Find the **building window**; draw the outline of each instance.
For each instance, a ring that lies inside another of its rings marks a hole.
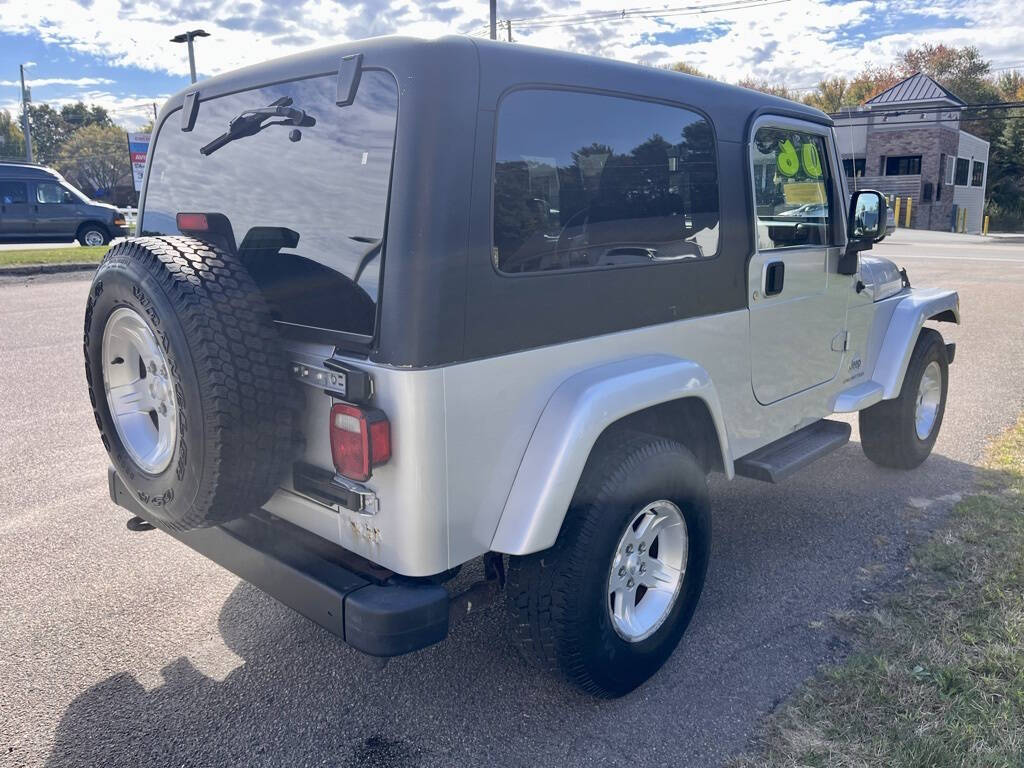
[[[984,176],[984,163],[979,161],[973,161],[972,170],[971,186],[982,187]]]
[[[921,171],[921,155],[915,156],[906,156],[886,157],[885,168],[885,175],[919,175]]]
[[[948,154],[943,154],[941,157],[942,164],[941,169],[942,176],[945,184],[953,185],[954,181],[954,170],[956,157]]]
[[[954,184],[958,186],[968,186],[969,164],[969,160],[965,158],[957,158],[955,171]]]
[[[865,176],[865,158],[855,158],[853,159],[845,159],[842,161],[845,174],[849,178]]]
[[[521,90],[505,97],[499,112],[494,190],[494,250],[497,268],[506,274],[653,264],[715,256],[718,249],[719,199],[714,135],[709,121],[694,112],[673,106],[597,94],[547,90]]]

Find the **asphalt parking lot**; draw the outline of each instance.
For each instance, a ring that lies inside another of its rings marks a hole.
[[[910,474],[879,469],[865,459],[856,440],[780,486],[714,479],[714,551],[707,589],[690,630],[668,665],[649,683],[621,701],[595,701],[531,670],[521,662],[503,633],[504,616],[497,605],[457,623],[446,643],[379,666],[160,532],[134,533],[125,529],[126,514],[107,499],[105,454],[96,435],[83,382],[80,335],[87,276],[10,280],[0,283],[0,529],[0,766],[433,766],[718,765],[748,743],[758,720],[821,664],[842,655],[847,647],[834,616],[871,605],[872,595],[900,578],[912,544],[938,523],[958,496],[970,490],[973,472],[990,438],[1012,423],[1024,404],[1024,242],[899,232],[877,250],[907,267],[913,284],[958,287],[965,323],[940,328],[958,347],[943,430],[931,459]]]

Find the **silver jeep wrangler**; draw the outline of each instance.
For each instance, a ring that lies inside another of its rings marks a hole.
[[[955,291],[913,288],[891,262],[862,254],[886,234],[886,202],[877,192],[846,190],[829,117],[799,104],[686,75],[558,52],[453,37],[436,41],[379,38],[281,59],[200,82],[167,101],[159,118],[143,190],[138,236],[112,248],[95,276],[85,315],[86,373],[97,424],[111,460],[110,497],[135,515],[130,527],[162,529],[369,654],[390,657],[441,641],[454,614],[502,592],[513,632],[527,653],[595,695],[621,696],[652,676],[677,646],[701,595],[710,549],[709,472],[777,482],[849,440],[850,425],[827,416],[857,411],[864,453],[877,464],[911,470],[928,457],[942,423],[952,349],[926,321],[960,322]],[[486,578],[461,595],[449,594],[459,566],[482,558]]]

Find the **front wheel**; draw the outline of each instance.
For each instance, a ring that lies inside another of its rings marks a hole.
[[[899,469],[911,469],[920,465],[931,453],[943,420],[948,387],[948,357],[942,337],[936,330],[926,328],[921,331],[910,359],[899,396],[895,399],[883,401],[859,413],[859,425],[864,453],[873,462],[881,466]]]
[[[705,474],[691,452],[674,441],[640,435],[630,438],[591,457],[555,545],[544,552],[510,559],[506,599],[521,650],[551,671],[555,671],[586,691],[606,698],[624,695],[648,679],[664,664],[679,642],[694,613],[704,582],[710,550],[710,512]]]
[[[111,239],[106,229],[100,225],[92,224],[86,224],[81,227],[76,236],[80,244],[84,246],[96,247],[105,245],[109,243]]]

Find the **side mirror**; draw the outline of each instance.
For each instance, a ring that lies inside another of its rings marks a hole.
[[[882,194],[873,190],[858,190],[851,195],[847,228],[848,240],[845,252],[839,261],[838,270],[840,274],[851,275],[856,274],[858,266],[858,253],[871,248],[874,242],[885,236],[887,219],[887,202]]]

